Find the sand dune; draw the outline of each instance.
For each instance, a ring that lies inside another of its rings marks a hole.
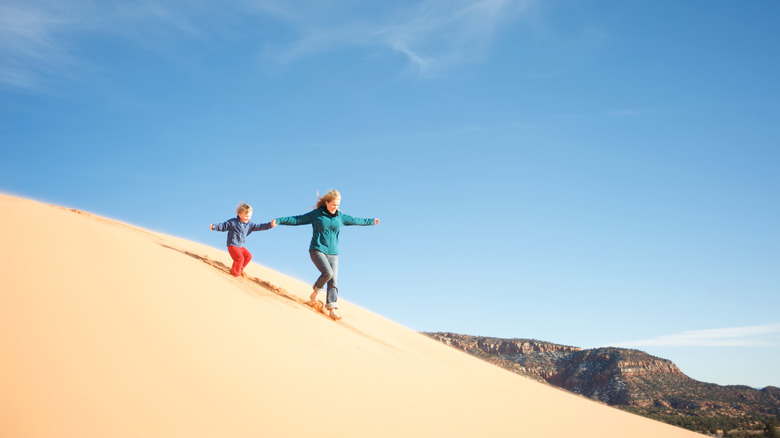
[[[93,215],[0,194],[0,437],[569,437],[692,437],[701,435],[635,416],[504,371],[454,350],[343,300],[343,320],[336,323],[302,304],[311,285],[251,263],[246,272],[255,279],[237,280],[226,274],[230,257],[223,250],[144,230]]]

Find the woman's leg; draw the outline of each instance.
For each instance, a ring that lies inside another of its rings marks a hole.
[[[327,295],[326,308],[331,309],[335,309],[339,307],[337,302],[338,298],[337,278],[338,276],[338,255],[326,255],[327,259],[331,269],[332,275],[328,283]]]
[[[321,274],[315,282],[313,286],[315,291],[315,293],[323,289],[326,283],[330,281],[333,276],[333,272],[327,257],[324,253],[314,250],[310,250],[310,256],[312,261]]]
[[[338,266],[338,255],[327,255],[319,251],[313,250],[310,253],[311,259],[321,274],[314,285],[314,291],[310,299],[315,300],[318,292],[327,284],[328,286],[326,304],[326,309],[333,309],[338,308],[337,298],[338,298],[337,280]]]

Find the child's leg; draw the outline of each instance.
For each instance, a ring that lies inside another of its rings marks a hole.
[[[240,277],[244,266],[245,266],[244,260],[245,256],[245,249],[241,247],[232,246],[228,246],[228,250],[231,257],[234,261],[231,269],[230,274],[236,277]],[[251,254],[250,257],[251,260]]]
[[[242,247],[241,249],[243,253],[243,260],[244,260],[242,268],[242,273],[244,268],[248,265],[252,258],[252,255],[246,248]]]

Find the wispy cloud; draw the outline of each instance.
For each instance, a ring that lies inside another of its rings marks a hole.
[[[316,7],[301,7],[300,2],[295,4],[297,13],[276,0],[261,1],[263,11],[296,28],[300,37],[277,56],[287,62],[319,51],[330,50],[347,46],[366,46],[387,49],[403,55],[414,70],[424,76],[432,76],[454,65],[477,61],[483,58],[496,31],[533,6],[536,0],[424,0],[406,8],[389,10],[379,7],[368,15],[347,11],[338,15],[333,13],[324,14]]]
[[[775,347],[780,346],[780,323],[742,327],[697,330],[689,331],[647,339],[615,343],[610,346],[629,348],[653,346],[698,347]]]
[[[455,65],[479,61],[485,57],[495,33],[532,8],[537,0],[422,0],[415,3],[373,2],[369,6],[360,1],[324,2],[317,0],[286,1],[278,0],[228,0],[218,5],[207,1],[141,0],[134,2],[103,2],[92,0],[71,0],[65,5],[55,0],[5,0],[0,6],[0,85],[34,89],[49,81],[78,74],[80,68],[89,66],[89,61],[83,58],[83,45],[109,37],[124,39],[151,50],[175,36],[197,38],[217,32],[230,32],[228,23],[239,20],[265,22],[270,19],[288,31],[266,34],[256,43],[278,62],[288,66],[303,57],[358,47],[367,48],[376,53],[397,53],[405,58],[409,67],[422,76],[435,76]]]
[[[0,8],[0,83],[22,88],[35,87],[48,72],[59,70],[71,62],[57,37],[59,31],[68,28],[70,21],[55,11],[37,9],[24,5],[2,4]]]
[[[86,41],[98,41],[108,35],[126,39],[153,47],[153,41],[166,40],[160,37],[163,32],[174,32],[182,34],[198,34],[200,28],[190,19],[203,11],[194,7],[180,7],[156,0],[149,0],[130,3],[83,0],[71,0],[65,3],[54,0],[8,0],[0,4],[0,85],[40,91],[47,88],[47,84],[61,78],[74,76],[91,63],[80,54]]]
[[[400,21],[391,24],[377,33],[383,43],[406,56],[411,64],[423,75],[435,74],[438,70],[455,64],[477,60],[483,57],[494,34],[501,26],[507,24],[520,13],[531,7],[533,1],[486,0],[476,1],[427,0],[410,9]]]

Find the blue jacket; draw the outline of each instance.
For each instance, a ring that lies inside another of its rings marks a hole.
[[[341,226],[356,225],[374,225],[375,219],[361,218],[356,218],[338,211],[334,214],[329,213],[326,208],[322,207],[305,214],[297,216],[275,218],[279,225],[298,225],[311,224],[313,228],[313,234],[309,249],[319,251],[325,254],[332,255],[338,255],[338,238]]]
[[[259,231],[271,229],[270,223],[259,224],[251,222],[243,223],[237,216],[225,222],[217,224],[214,224],[214,231],[228,231],[227,244],[229,246],[244,247],[247,236],[254,231]]]

